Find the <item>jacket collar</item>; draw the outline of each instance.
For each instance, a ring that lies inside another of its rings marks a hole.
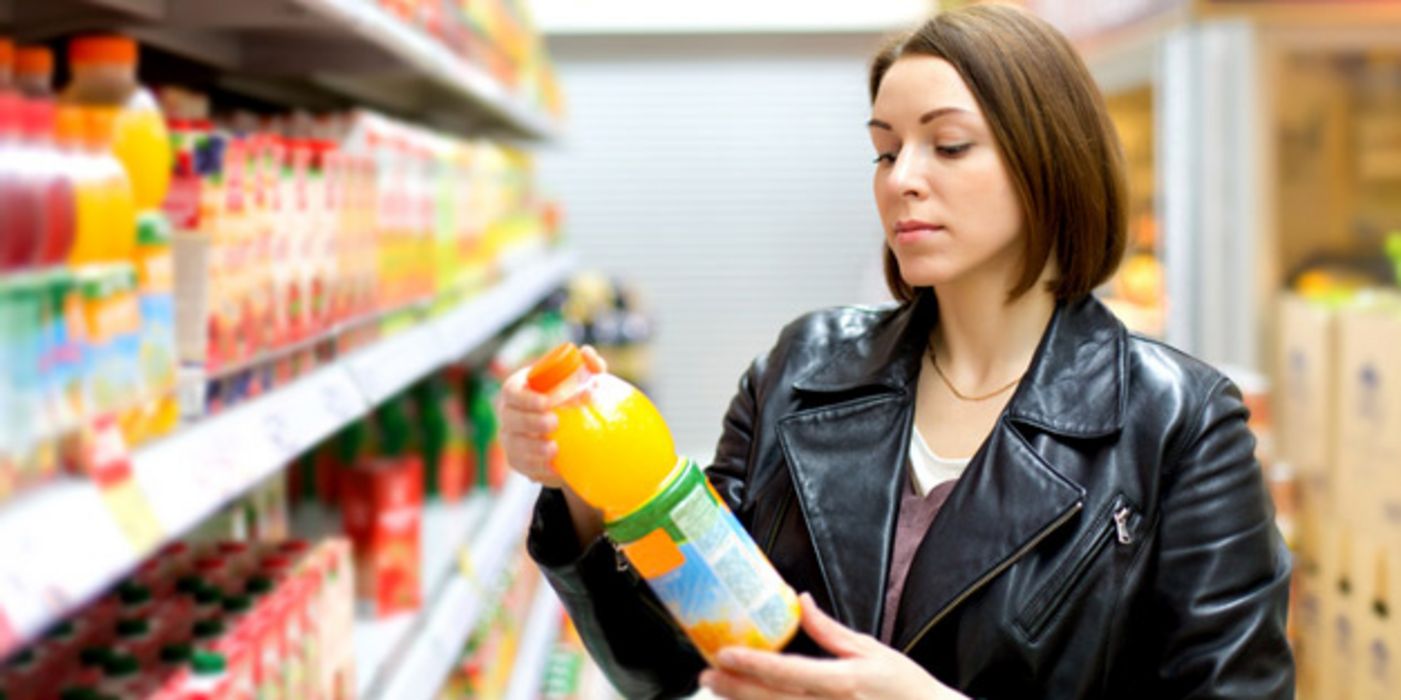
[[[1006,415],[1009,420],[1067,437],[1090,438],[1114,434],[1122,428],[1127,398],[1127,332],[1121,323],[1096,299],[1089,295],[1081,300],[1059,302],[1025,377],[1007,406]],[[930,329],[937,320],[937,304],[932,294],[922,292],[914,301],[900,305],[871,331],[849,338],[824,362],[795,380],[795,389],[812,393],[843,393],[865,388],[882,388],[911,393],[919,372]]]

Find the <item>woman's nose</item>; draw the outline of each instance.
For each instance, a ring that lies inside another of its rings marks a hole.
[[[928,194],[928,184],[920,158],[918,154],[907,149],[898,154],[890,174],[890,186],[902,197],[921,198]]]

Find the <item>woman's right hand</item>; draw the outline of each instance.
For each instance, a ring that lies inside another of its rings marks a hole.
[[[511,468],[532,481],[550,488],[562,488],[565,484],[551,464],[558,449],[550,436],[557,427],[557,418],[549,409],[546,396],[530,389],[526,381],[530,366],[513,373],[506,381],[502,389],[498,409],[500,437],[508,464]],[[607,372],[606,363],[591,346],[583,346],[581,350],[585,363],[591,371],[598,373]]]

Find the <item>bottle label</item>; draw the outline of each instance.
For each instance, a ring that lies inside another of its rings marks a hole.
[[[774,650],[784,647],[796,631],[800,615],[796,595],[780,576],[708,482],[696,463],[683,459],[670,480],[652,500],[634,512],[605,526],[609,535],[656,594],[702,654],[711,660],[724,646],[737,645]]]

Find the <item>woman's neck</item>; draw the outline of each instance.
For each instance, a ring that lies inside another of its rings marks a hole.
[[[974,392],[1014,380],[1026,371],[1055,309],[1055,297],[1045,289],[1045,277],[1023,295],[1011,301],[1007,300],[1008,280],[998,275],[963,280],[936,288],[938,323],[929,338],[941,370],[959,389]]]

